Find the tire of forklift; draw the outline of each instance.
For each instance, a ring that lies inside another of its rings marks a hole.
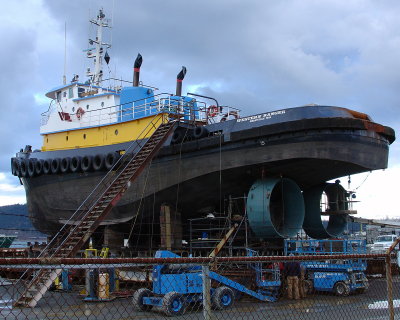
[[[350,288],[348,285],[341,281],[340,281],[336,283],[335,282],[334,289],[333,287],[334,293],[338,296],[348,296],[350,293]]]
[[[166,316],[175,316],[182,315],[185,313],[186,307],[186,303],[185,299],[180,293],[172,291],[168,293],[163,297],[162,302],[162,309]]]
[[[134,307],[136,310],[147,311],[151,310],[154,307],[151,305],[145,305],[143,302],[143,298],[145,297],[149,297],[153,296],[153,292],[148,289],[144,288],[139,288],[141,289],[136,290],[133,296],[132,300]]]
[[[314,288],[312,280],[304,280],[304,288],[306,295],[313,294],[314,292]]]
[[[216,288],[211,298],[211,302],[213,309],[218,310],[222,310],[230,308],[233,305],[234,301],[234,295],[233,290],[225,286],[221,286],[221,287]]]

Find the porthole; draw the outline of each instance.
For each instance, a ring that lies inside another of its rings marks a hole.
[[[83,139],[86,139],[86,134],[83,134]]]
[[[86,109],[88,110],[89,109],[89,105],[86,105]]]
[[[116,128],[115,133],[115,135],[118,135],[118,130]]]

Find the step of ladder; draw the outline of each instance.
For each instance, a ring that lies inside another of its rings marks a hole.
[[[41,257],[69,257],[75,255],[84,243],[82,240],[88,239],[108,213],[119,200],[126,191],[128,182],[134,180],[153,158],[177,125],[177,122],[170,122],[165,124],[161,124],[153,133],[151,137],[145,142],[133,157],[129,154],[125,153],[119,160],[120,165],[108,172],[101,182],[107,181],[108,177],[112,181],[110,185],[105,186],[100,182],[96,187],[88,198],[84,202],[79,208],[89,208],[85,210],[78,209],[73,216],[81,218],[74,220],[80,222],[76,225],[64,225],[59,233],[62,245],[55,241],[53,246],[49,245],[45,249],[41,254]],[[61,268],[56,270],[42,270],[34,276],[24,292],[14,304],[14,306],[29,307],[34,307],[48,290],[53,282],[61,272]],[[148,126],[151,125],[155,127],[154,123],[150,122]],[[140,140],[139,136],[136,140]]]

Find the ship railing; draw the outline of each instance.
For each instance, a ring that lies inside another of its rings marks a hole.
[[[54,98],[50,103],[47,111],[43,112],[41,115],[41,126],[47,125],[50,115],[58,109],[62,110],[61,109],[61,106]]]
[[[51,113],[58,112],[62,120],[70,123],[69,129],[85,128],[88,127],[113,124],[142,118],[155,115],[160,112],[168,113],[172,117],[179,118],[197,123],[210,124],[224,121],[239,117],[240,110],[232,107],[209,105],[205,102],[193,98],[183,97],[179,97],[166,93],[162,93],[145,98],[127,102],[122,104],[91,110],[85,110],[80,108],[74,113],[64,113],[60,104],[54,100],[50,103],[49,110],[42,114],[41,126],[47,125]]]

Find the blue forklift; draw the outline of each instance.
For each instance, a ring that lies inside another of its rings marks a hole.
[[[322,292],[330,292],[334,293],[338,296],[348,296],[349,294],[357,292],[362,293],[368,289],[368,280],[366,277],[365,272],[367,265],[365,260],[361,259],[347,259],[345,258],[334,261],[303,261],[301,265],[305,272],[305,276],[304,285],[307,293],[311,293],[315,291]],[[364,240],[285,240],[285,255],[293,254],[298,256],[309,255],[339,255],[362,254],[366,254],[366,244]]]
[[[160,264],[154,266],[152,275],[153,281],[153,290],[142,288],[135,291],[133,298],[133,303],[136,309],[144,311],[149,311],[155,306],[160,307],[167,316],[183,315],[188,305],[192,303],[198,303],[203,301],[203,275],[201,265],[179,264]],[[257,291],[251,290],[245,286],[213,271],[209,272],[208,276],[217,286],[210,289],[211,299],[211,305],[213,309],[222,310],[230,308],[233,304],[238,293],[242,293],[253,297],[261,301],[265,301],[272,302],[276,301],[281,283],[280,279],[279,268],[273,269],[262,269],[262,264],[256,263],[252,266],[256,272],[256,281]],[[170,251],[165,250],[161,250],[156,252],[155,258],[180,258],[180,256]],[[255,251],[250,250],[247,254],[255,255]]]

